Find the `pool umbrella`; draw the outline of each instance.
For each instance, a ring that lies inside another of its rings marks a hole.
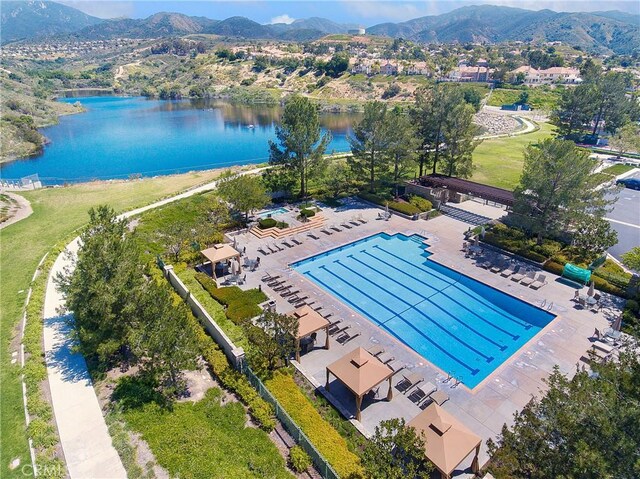
[[[483,240],[484,240],[484,239],[486,232],[485,228],[483,225],[481,228],[480,235]]]
[[[388,218],[389,215],[389,210],[388,201],[385,206],[385,213]]]
[[[234,237],[233,245],[234,249],[237,249],[237,237]]]
[[[593,296],[595,292],[594,289],[594,283],[593,280],[590,284],[589,289],[587,294],[589,297]]]
[[[618,315],[618,316],[614,321],[611,326],[611,328],[615,331],[619,331],[621,330],[622,316],[623,315]]]
[[[238,274],[238,264],[236,260],[235,259],[231,259],[230,267],[231,273],[234,276]]]

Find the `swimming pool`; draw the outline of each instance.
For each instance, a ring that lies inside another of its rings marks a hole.
[[[275,216],[289,212],[288,208],[280,207],[264,211],[258,214],[259,218],[265,218]]]
[[[381,233],[292,264],[293,268],[323,289],[341,300],[366,318],[398,339],[445,372],[457,378],[470,388],[476,386],[530,339],[556,317],[549,313],[428,259],[430,255],[421,236]]]

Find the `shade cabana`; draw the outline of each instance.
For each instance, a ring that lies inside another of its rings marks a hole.
[[[453,416],[435,403],[432,403],[406,425],[415,429],[418,434],[424,433],[425,445],[425,455],[441,473],[444,479],[449,479],[452,473],[461,462],[475,450],[475,454],[471,467],[474,473],[479,471],[478,457],[482,440],[481,438],[469,430]]]
[[[363,396],[385,380],[389,380],[389,388],[387,398],[388,402],[393,398],[392,379],[394,372],[389,366],[383,363],[361,347],[358,348],[326,367],[326,389],[329,390],[329,377],[331,373],[350,390],[356,396],[356,418],[359,422],[361,418],[361,408]]]
[[[329,335],[329,331],[330,322],[316,311],[307,305],[303,306],[298,308],[294,312],[290,313],[297,318],[299,323],[297,335],[295,339],[296,353],[296,360],[300,362],[300,340],[305,337],[324,328],[326,334],[325,349],[330,349]]]
[[[212,265],[212,273],[215,280],[216,275],[215,272],[216,264],[233,259],[237,260],[240,265],[240,252],[239,252],[229,244],[217,244],[212,247],[201,251],[201,253]]]

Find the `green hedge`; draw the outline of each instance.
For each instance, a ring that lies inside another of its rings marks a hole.
[[[272,228],[276,226],[277,222],[275,219],[267,217],[268,218],[263,218],[259,220],[258,225],[260,229],[265,229]]]
[[[432,202],[422,197],[416,195],[412,195],[409,199],[409,203],[415,206],[421,210],[421,212],[427,212],[432,210],[433,208]]]
[[[315,210],[311,209],[305,209],[307,208],[300,210],[300,216],[307,218],[309,218],[315,216],[316,213]]]
[[[557,275],[562,275],[564,267],[563,265],[554,261],[549,261],[542,267],[547,271]]]
[[[349,450],[345,439],[327,422],[323,419],[313,405],[300,390],[291,376],[282,371],[277,371],[272,378],[266,381],[266,385],[286,411],[299,426],[322,455],[342,478],[361,478],[365,475],[359,458]]]
[[[236,324],[239,324],[242,320],[251,318],[260,314],[261,309],[258,305],[267,300],[267,296],[261,291],[257,289],[253,289],[245,291],[236,286],[218,288],[214,280],[203,273],[196,273],[195,277],[205,290],[216,300],[227,307],[226,314],[228,318]]]
[[[405,202],[401,202],[393,200],[389,200],[374,194],[362,192],[357,195],[361,198],[372,203],[382,206],[388,205],[389,209],[411,216],[421,213],[421,209],[410,203]]]

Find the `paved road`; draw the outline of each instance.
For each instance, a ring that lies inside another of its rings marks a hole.
[[[65,306],[64,299],[56,286],[54,279],[59,272],[72,271],[72,262],[68,256],[63,253],[58,256],[49,275],[45,296],[44,319],[44,349],[51,394],[51,400],[70,479],[115,479],[126,478],[126,473],[119,456],[113,445],[83,356],[73,352],[73,344],[70,335],[69,316],[60,316],[59,311]],[[213,181],[183,193],[125,213],[120,217],[129,217],[183,198],[215,188],[217,182]],[[66,246],[74,254],[78,251],[79,237]],[[250,174],[258,172],[263,169],[254,169],[240,174]]]
[[[636,246],[640,246],[640,191],[624,188],[619,194],[613,210],[607,215],[607,219],[610,221],[612,228],[618,232],[618,243],[607,251],[617,259],[621,259],[621,255]],[[630,176],[631,177],[640,178],[640,171]]]

